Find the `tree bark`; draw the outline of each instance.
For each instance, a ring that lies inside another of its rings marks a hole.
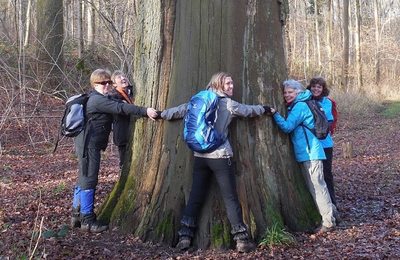
[[[348,81],[349,61],[349,34],[350,36],[349,27],[349,0],[344,0],[343,3],[343,44],[342,65],[342,76],[341,85],[342,89],[346,89],[347,91],[348,85]]]
[[[356,0],[355,3],[355,17],[356,21],[355,24],[356,28],[355,33],[355,43],[356,61],[356,65],[357,85],[357,91],[363,91],[363,84],[362,67],[361,46],[361,18],[362,20],[361,13],[360,0]]]
[[[86,6],[87,14],[87,44],[89,48],[93,47],[95,38],[95,15],[95,10],[94,3],[86,3],[87,7]]]
[[[78,58],[81,59],[83,55],[84,49],[83,22],[83,12],[82,7],[83,3],[81,0],[77,0],[76,3],[77,11],[77,34],[78,52]]]
[[[24,45],[24,47],[27,47],[28,45],[30,35],[31,21],[31,17],[32,1],[30,0],[28,0],[26,11],[25,28]]]
[[[333,65],[333,57],[332,53],[333,45],[332,37],[333,19],[333,4],[332,0],[328,0],[327,6],[326,23],[326,40],[327,44],[326,44],[328,60],[328,72],[331,78],[330,81],[332,81],[332,77],[334,76]]]
[[[218,71],[230,71],[235,81],[235,100],[248,104],[269,104],[276,107],[284,114],[284,109],[280,82],[287,77],[285,62],[279,5],[277,1],[223,1],[219,0],[177,1],[136,0],[137,14],[136,20],[134,78],[137,90],[137,105],[157,106],[160,110],[187,102],[192,95],[204,88],[212,74]],[[141,119],[136,121],[130,152],[130,162],[124,166],[121,177],[102,209],[100,217],[127,232],[133,233],[143,239],[174,245],[177,241],[177,233],[182,212],[190,193],[193,155],[182,140],[182,121],[170,122],[153,122]],[[249,227],[256,240],[262,237],[268,226],[276,223],[294,230],[304,230],[313,226],[318,220],[319,216],[305,185],[295,161],[288,136],[281,133],[274,125],[271,118],[262,117],[257,119],[239,120],[231,125],[231,142],[234,146],[237,168],[236,179],[245,222]],[[194,244],[200,248],[229,246],[231,242],[230,229],[217,187],[213,181],[199,220]]]
[[[38,0],[37,3],[37,44],[36,44],[38,60],[37,64],[38,74],[44,87],[47,86],[47,90],[51,90],[60,84],[60,77],[61,79],[64,64],[63,53],[63,2],[59,0],[58,1],[48,0]]]
[[[378,91],[378,95],[380,94],[381,90],[380,83],[379,85],[381,78],[381,72],[380,65],[381,67],[380,46],[380,28],[381,26],[380,19],[379,15],[380,5],[378,0],[374,0],[374,12],[375,32],[375,41],[376,45],[375,54],[375,83],[377,87]]]
[[[316,61],[318,72],[320,72],[322,68],[321,56],[320,37],[320,7],[318,1],[319,0],[314,0],[314,4],[315,8],[314,13],[315,33],[316,49],[315,47],[317,54],[317,61]]]

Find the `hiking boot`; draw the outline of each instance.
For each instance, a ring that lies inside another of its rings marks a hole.
[[[177,248],[183,251],[184,251],[190,248],[191,242],[191,238],[187,236],[181,236],[179,239],[179,241],[176,247]]]
[[[96,220],[97,221],[89,222],[82,222],[81,225],[80,229],[84,231],[90,232],[93,233],[100,233],[107,230],[108,229],[108,225],[101,224],[101,223]]]
[[[321,234],[330,232],[334,230],[335,228],[334,226],[330,227],[327,227],[322,225],[322,226],[319,227],[314,230],[314,234]]]
[[[81,216],[81,225],[80,229],[84,231],[95,233],[100,233],[107,230],[108,229],[108,225],[103,224],[96,220],[96,215],[94,214],[88,214],[90,215],[85,215]]]
[[[247,253],[254,250],[256,247],[254,243],[253,243],[248,239],[243,239],[245,240],[240,239],[236,241],[236,250],[241,253]]]
[[[81,225],[80,215],[79,208],[73,208],[72,213],[71,220],[70,224],[71,222],[71,227],[74,228],[79,228]]]

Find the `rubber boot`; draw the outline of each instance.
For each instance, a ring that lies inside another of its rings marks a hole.
[[[181,227],[179,231],[178,230],[179,239],[178,243],[175,247],[183,251],[187,250],[190,248],[194,234],[194,230],[196,226],[194,218],[186,216],[183,216],[181,220]]]
[[[80,217],[80,192],[81,190],[79,186],[75,186],[74,191],[72,210],[71,223],[71,227],[74,228],[78,228],[81,226]]]
[[[244,224],[239,224],[232,227],[232,228],[231,234],[235,236],[233,238],[236,243],[236,250],[241,253],[246,253],[252,251],[256,248],[255,244],[251,241],[248,233],[247,228]]]
[[[81,190],[80,195],[81,208],[80,209],[81,230],[95,233],[99,233],[104,231],[108,229],[108,225],[101,224],[101,223],[97,221],[96,216],[94,213],[94,202],[95,190],[93,189],[89,189],[87,190]]]

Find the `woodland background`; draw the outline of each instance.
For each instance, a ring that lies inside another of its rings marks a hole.
[[[24,123],[41,120],[46,121],[55,116],[52,112],[42,120],[34,116],[38,109],[37,104],[27,103],[27,95],[49,95],[63,98],[77,92],[81,92],[88,87],[88,77],[93,70],[99,67],[107,68],[111,70],[121,69],[131,76],[134,59],[134,38],[135,28],[133,21],[136,14],[135,0],[112,1],[86,1],[78,0],[60,1],[2,0],[0,8],[0,85],[3,92],[0,107],[1,114],[0,129],[1,133],[0,150],[11,141],[6,138],[8,126],[11,120],[19,120]],[[398,86],[400,65],[399,58],[400,2],[392,0],[375,0],[371,1],[353,0],[292,0],[281,1],[288,70],[290,77],[306,82],[312,77],[318,75],[326,77],[330,86],[335,92],[360,94],[376,100],[398,96],[399,90]],[[52,141],[48,132],[44,127],[42,136],[30,137],[30,142]],[[57,17],[58,23],[49,24],[50,17]]]
[[[34,251],[35,233],[42,231],[63,231],[54,222],[38,228],[40,220],[34,228],[25,224],[21,207],[28,211],[32,207],[22,199],[14,199],[44,182],[50,187],[44,195],[69,196],[69,189],[77,166],[71,162],[73,153],[54,158],[48,157],[57,136],[57,129],[63,110],[62,102],[67,96],[87,90],[90,73],[96,68],[121,69],[131,76],[134,61],[135,31],[134,19],[140,0],[102,1],[0,0],[0,87],[2,94],[0,98],[0,185],[4,208],[0,208],[0,221],[2,233],[0,258],[9,256],[23,258],[45,256],[46,249],[49,256],[60,258],[56,251],[66,247],[75,253],[74,239],[81,243],[75,235],[64,242],[54,241],[55,235],[47,234],[47,239],[38,250]],[[289,77],[301,80],[305,85],[312,76],[322,76],[327,79],[333,95],[339,105],[342,121],[339,130],[349,131],[349,134],[342,132],[337,139],[339,150],[341,144],[352,138],[361,146],[355,148],[355,161],[338,160],[337,166],[346,173],[353,172],[356,176],[376,166],[368,162],[380,163],[388,159],[391,184],[385,183],[377,187],[359,185],[385,198],[375,201],[365,212],[352,208],[352,203],[368,204],[368,195],[362,193],[361,200],[357,199],[350,189],[338,189],[345,209],[362,219],[362,223],[370,228],[370,232],[360,231],[357,220],[345,214],[344,219],[351,223],[346,235],[364,232],[374,238],[368,218],[380,222],[379,216],[371,217],[372,211],[388,217],[389,224],[385,222],[377,228],[381,231],[374,241],[389,239],[389,245],[399,248],[398,180],[399,166],[389,164],[397,159],[389,156],[390,150],[381,151],[371,144],[362,144],[368,137],[368,132],[380,127],[353,123],[362,121],[355,114],[366,120],[390,125],[399,123],[393,119],[380,121],[376,113],[387,108],[387,100],[397,101],[399,96],[400,10],[400,2],[393,0],[282,0],[281,6],[287,64]],[[399,252],[377,246],[365,237],[349,243],[351,248],[364,247],[372,251],[362,251],[354,256],[371,258],[398,257]],[[97,241],[91,253],[78,248],[80,257],[106,258],[110,252],[102,249],[102,243],[114,253],[110,241]],[[153,248],[147,245],[142,250],[149,250],[147,255],[135,255],[140,258],[152,258],[185,257],[163,248]],[[110,180],[117,179],[115,152],[110,144],[111,151],[105,155],[105,171]],[[314,242],[322,247],[331,237],[313,239],[300,234],[296,239],[309,246]],[[52,207],[48,214],[67,216],[68,200]],[[299,254],[304,257],[312,255],[311,251],[299,253],[295,247],[288,250],[290,255],[268,251],[265,256],[276,254],[284,258]],[[52,172],[61,172],[65,182],[54,179],[55,187],[48,178]],[[125,244],[140,248],[135,238],[119,237]],[[380,130],[384,134],[379,136],[384,139],[385,131],[397,142],[398,136],[393,128]],[[72,142],[63,139],[60,146],[72,150]],[[60,164],[52,168],[32,167],[36,164],[49,166],[61,160]],[[10,233],[15,222],[22,231]],[[103,197],[110,189],[110,184],[100,191]],[[332,239],[343,242],[343,237],[335,233]],[[210,253],[204,256],[211,259],[223,256]],[[51,25],[49,17],[56,17],[58,22]],[[40,196],[35,193],[35,201],[42,203]],[[379,155],[368,153],[370,149],[376,150]],[[378,248],[378,253],[374,255],[371,248]],[[349,181],[351,176],[338,175]],[[34,218],[37,211],[31,211],[30,217]],[[70,258],[72,253],[65,253],[63,257]],[[19,186],[10,188],[14,180]],[[355,167],[350,169],[345,168],[347,163]],[[49,204],[56,204],[53,197]],[[20,189],[21,193],[11,193],[16,190]],[[374,144],[383,139],[374,139]],[[378,183],[375,179],[367,183]],[[128,257],[121,252],[120,257]]]

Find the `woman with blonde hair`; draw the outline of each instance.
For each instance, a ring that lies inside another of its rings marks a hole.
[[[217,112],[217,119],[214,125],[215,128],[222,137],[223,142],[215,149],[206,153],[194,152],[194,161],[192,186],[189,198],[181,219],[181,226],[178,232],[179,240],[177,247],[182,250],[187,250],[191,245],[197,225],[197,219],[207,194],[210,184],[211,178],[215,177],[221,193],[232,229],[231,232],[236,243],[236,249],[240,252],[247,252],[252,250],[256,247],[251,241],[247,227],[243,222],[241,206],[238,199],[234,171],[232,161],[233,153],[231,145],[228,139],[228,127],[234,117],[253,117],[263,115],[266,110],[269,111],[269,107],[260,105],[245,105],[232,100],[234,85],[231,75],[224,72],[218,72],[212,76],[206,88],[219,96],[219,102]],[[165,110],[161,113],[161,117],[166,120],[182,118],[187,114],[188,104],[183,104],[179,106]]]

